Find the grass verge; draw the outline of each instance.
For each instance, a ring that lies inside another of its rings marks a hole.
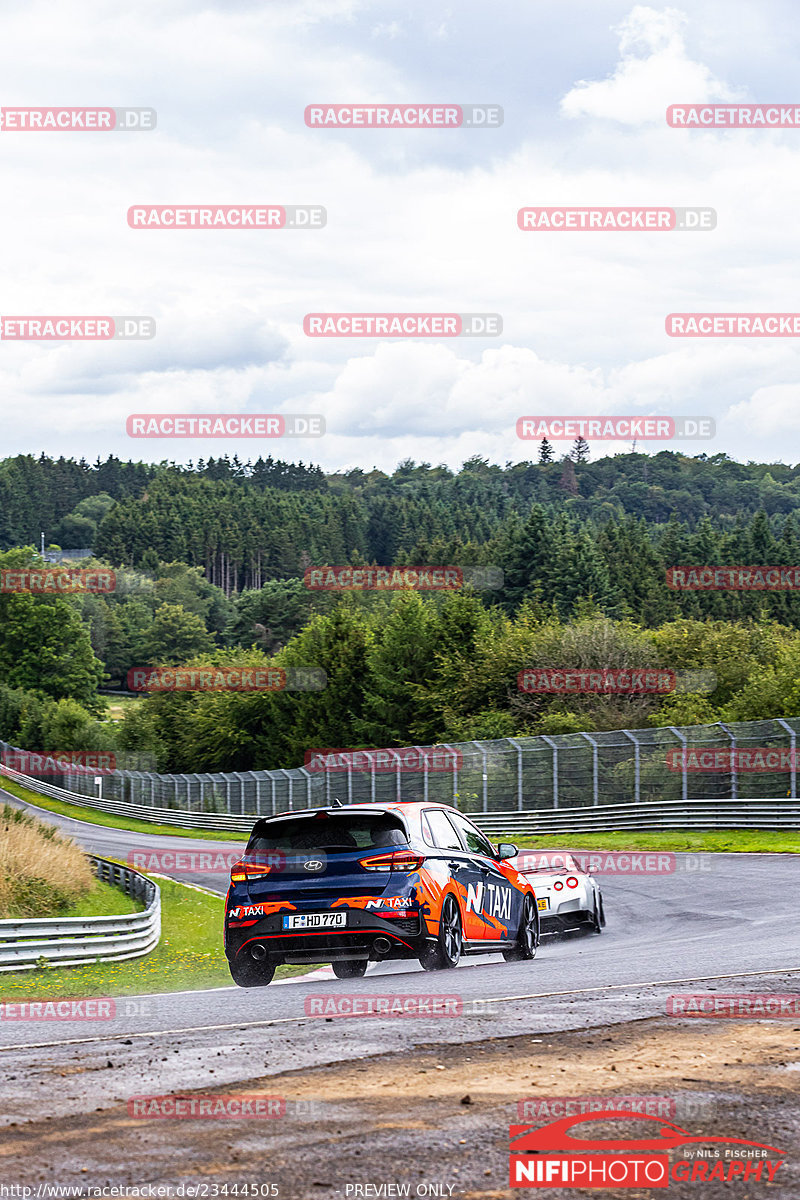
[[[84,896],[58,916],[69,918],[126,915],[144,910],[144,903],[130,896],[114,885],[96,879],[93,890]]]
[[[800,831],[784,830],[657,830],[653,831],[624,831],[584,834],[568,834],[528,837],[508,833],[507,837],[521,848],[548,848],[616,850],[655,850],[701,852],[800,853]]]
[[[0,999],[5,1000],[106,996],[119,996],[233,986],[222,945],[223,899],[159,877],[162,899],[162,936],[157,948],[144,957],[123,962],[90,964],[76,967],[61,967],[21,972],[0,973]],[[275,978],[305,973],[313,967],[279,967]]]

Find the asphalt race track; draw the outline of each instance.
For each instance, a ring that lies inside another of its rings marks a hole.
[[[605,932],[544,939],[534,962],[508,965],[498,956],[464,960],[454,972],[430,973],[406,962],[372,966],[364,979],[340,982],[327,968],[263,989],[220,988],[208,991],[120,998],[108,1020],[0,1021],[2,1122],[73,1112],[77,1100],[88,1107],[152,1089],[156,1078],[159,1093],[232,1083],[270,1073],[381,1054],[405,1048],[580,1028],[664,1015],[667,995],[674,992],[797,992],[800,979],[800,942],[797,935],[797,896],[800,889],[800,855],[681,854],[673,874],[601,877],[607,921]],[[125,860],[132,848],[231,853],[236,843],[127,833],[36,810],[36,815],[61,827],[90,851]],[[458,1018],[436,1016],[327,1018],[306,1010],[314,998],[379,995],[457,997]],[[228,876],[166,871],[181,880],[224,892]],[[83,1069],[64,1085],[56,1076],[79,1060]]]

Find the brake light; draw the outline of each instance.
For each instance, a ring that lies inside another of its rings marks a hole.
[[[563,884],[560,880],[556,880],[553,885],[554,889],[555,890],[559,891],[563,889]]]
[[[283,861],[281,856],[263,855],[263,862],[240,861],[231,868],[231,882],[255,881],[275,870],[281,869]]]
[[[408,850],[398,850],[389,854],[366,858],[359,860],[359,864],[364,870],[385,872],[390,871],[397,871],[412,872],[418,870],[423,864],[425,860],[423,856]]]
[[[573,889],[578,887],[579,883],[578,879],[574,877],[568,877],[566,881],[568,887]]]

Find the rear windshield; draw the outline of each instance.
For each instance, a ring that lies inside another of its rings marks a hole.
[[[316,850],[330,852],[352,850],[367,850],[408,844],[407,834],[399,817],[386,813],[337,813],[322,813],[270,822],[260,822],[256,825],[247,848],[248,852],[275,850],[290,853],[297,851]]]

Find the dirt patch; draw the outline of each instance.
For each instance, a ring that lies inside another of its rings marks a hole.
[[[754,1179],[670,1184],[669,1197],[795,1199],[800,1193],[800,1029],[790,1023],[656,1019],[562,1033],[495,1039],[456,1046],[413,1046],[403,1053],[248,1080],[225,1094],[265,1094],[285,1102],[285,1114],[275,1119],[136,1120],[121,1105],[60,1120],[35,1120],[5,1129],[0,1161],[2,1180],[36,1186],[41,1182],[90,1186],[209,1185],[196,1195],[214,1198],[213,1185],[256,1185],[276,1184],[281,1200],[449,1195],[454,1200],[493,1200],[526,1193],[508,1188],[508,1126],[513,1123],[543,1124],[565,1114],[559,1103],[627,1098],[693,1134],[721,1135],[775,1145],[788,1155],[771,1185]],[[550,1197],[602,1196],[609,1197],[664,1196],[662,1189],[593,1192],[547,1188],[534,1194]],[[389,1183],[410,1191],[375,1190]]]

